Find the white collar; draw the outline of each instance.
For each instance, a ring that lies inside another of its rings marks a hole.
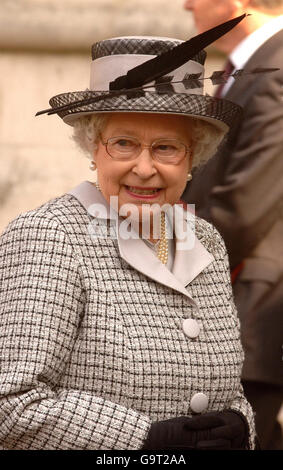
[[[254,53],[269,39],[283,28],[283,14],[266,23],[255,31],[249,35],[237,45],[230,55],[229,58],[232,63],[236,69],[242,69]]]

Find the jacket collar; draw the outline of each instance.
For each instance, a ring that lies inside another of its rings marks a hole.
[[[194,216],[176,204],[174,207],[174,217],[172,213],[167,213],[171,224],[173,224],[176,238],[176,247],[174,263],[172,272],[167,269],[159,260],[150,248],[139,238],[133,238],[125,239],[121,234],[121,225],[125,219],[118,216],[116,211],[113,210],[103,196],[90,181],[85,181],[68,192],[76,198],[83,205],[90,215],[99,219],[110,219],[116,221],[116,232],[120,256],[129,264],[134,268],[157,282],[167,286],[184,294],[194,305],[194,302],[190,294],[189,283],[209,265],[214,259],[213,255],[206,250],[206,249],[196,237],[192,227],[194,220]]]

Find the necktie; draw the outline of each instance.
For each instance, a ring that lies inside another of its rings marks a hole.
[[[230,60],[228,60],[225,65],[224,72],[224,77],[229,78],[229,76],[232,72],[234,68],[234,66]],[[226,84],[226,81],[219,85],[215,92],[214,97],[219,98],[221,98],[223,89]]]

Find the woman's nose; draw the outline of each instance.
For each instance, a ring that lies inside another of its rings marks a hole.
[[[155,167],[155,163],[151,155],[151,153],[150,148],[145,147],[147,148],[143,148],[140,154],[134,161],[134,165],[132,169],[133,172],[138,175],[142,178],[145,179],[150,177],[157,173],[157,169]]]

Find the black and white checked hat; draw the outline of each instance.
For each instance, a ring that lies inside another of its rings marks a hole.
[[[79,117],[95,113],[113,113],[117,112],[152,113],[183,115],[201,119],[209,122],[221,130],[227,131],[241,113],[241,107],[227,100],[217,98],[204,94],[203,83],[206,52],[199,47],[212,43],[215,37],[210,34],[217,32],[218,37],[224,34],[223,27],[232,29],[231,23],[239,22],[243,17],[239,17],[193,38],[185,42],[177,39],[158,37],[120,37],[103,40],[96,43],[92,46],[92,58],[89,88],[83,91],[62,93],[51,98],[49,102],[52,107],[39,113],[58,114],[66,124],[72,125]],[[191,47],[189,52],[187,46]]]

